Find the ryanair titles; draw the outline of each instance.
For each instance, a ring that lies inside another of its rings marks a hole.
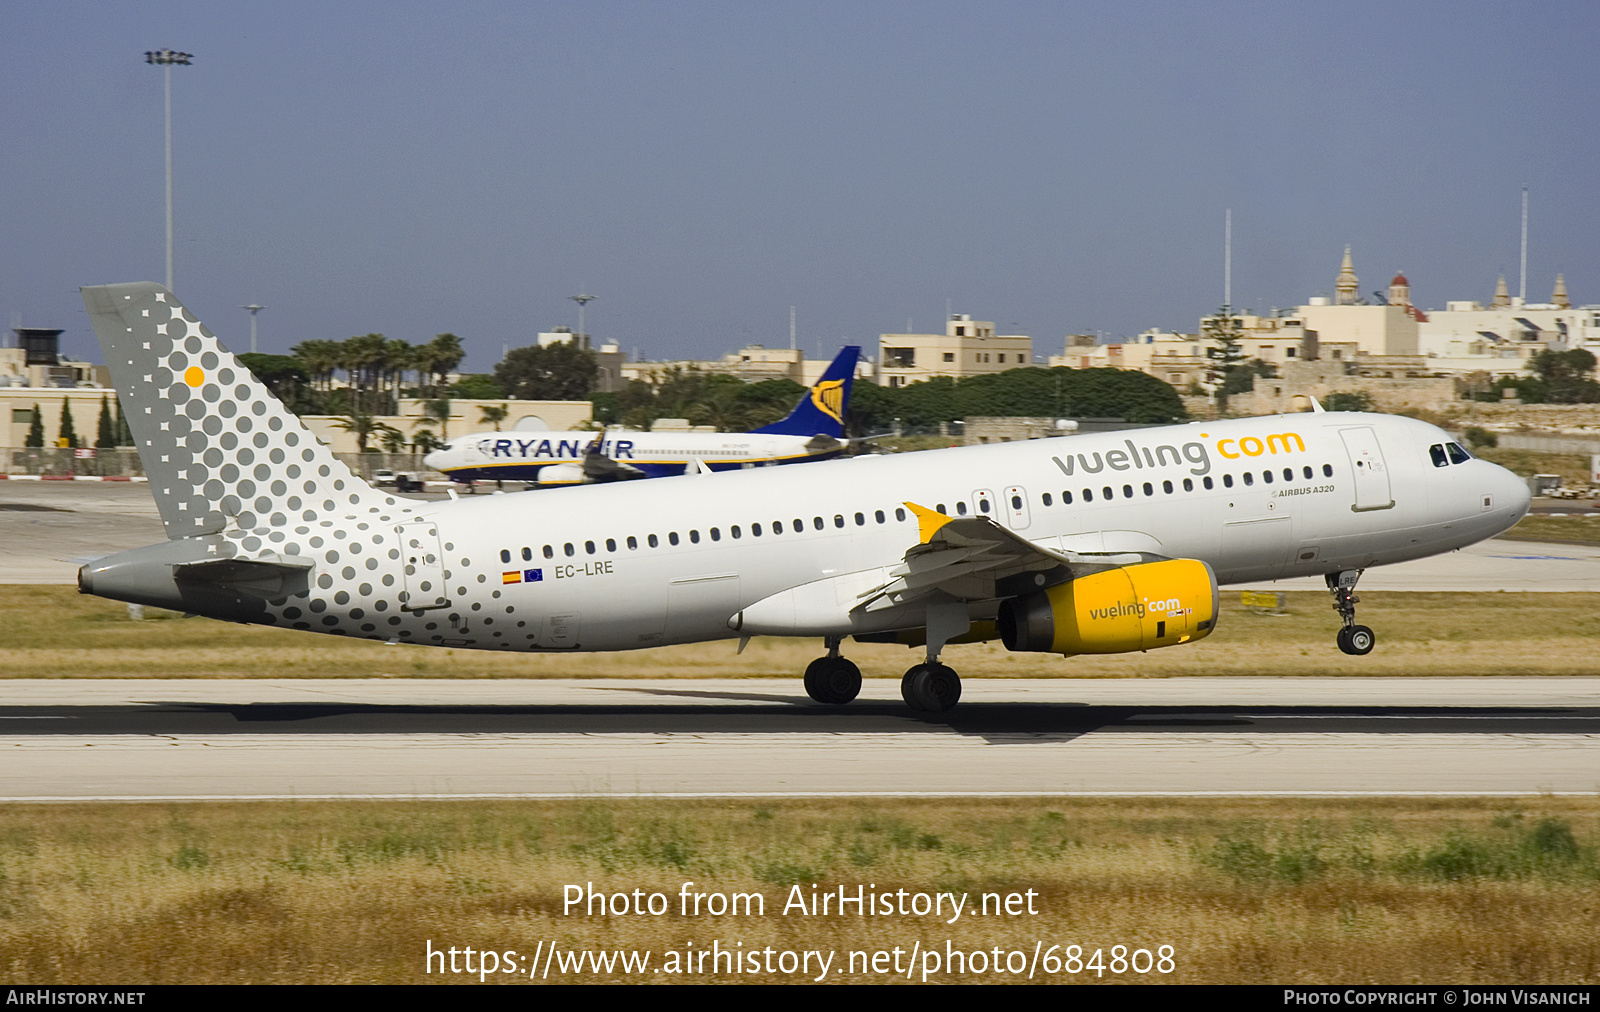
[[[1198,476],[1209,474],[1212,468],[1212,456],[1206,444],[1198,441],[1187,442],[1179,446],[1164,444],[1152,447],[1138,445],[1132,440],[1123,440],[1126,450],[1116,449],[1100,452],[1068,454],[1051,458],[1064,475],[1099,473],[1108,468],[1114,471],[1124,471],[1190,463],[1189,473]],[[1299,434],[1291,432],[1216,440],[1215,451],[1227,459],[1305,452],[1305,446]],[[1207,434],[1201,433],[1202,438],[1209,438]]]

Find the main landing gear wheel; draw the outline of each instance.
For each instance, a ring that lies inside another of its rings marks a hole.
[[[1371,652],[1375,645],[1375,636],[1371,628],[1361,625],[1353,625],[1340,629],[1337,635],[1337,643],[1341,651],[1350,655],[1365,655]]]
[[[958,675],[951,668],[936,662],[918,664],[907,671],[902,680],[902,695],[905,701],[912,709],[920,712],[941,713],[955,706],[961,695],[961,683]]]
[[[804,673],[804,684],[808,695],[817,702],[832,705],[842,705],[853,701],[859,693],[862,683],[862,677],[858,667],[852,662],[841,656],[827,656],[813,660]]]

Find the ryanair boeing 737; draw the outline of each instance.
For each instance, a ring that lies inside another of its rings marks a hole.
[[[583,484],[739,469],[833,459],[844,449],[843,423],[860,348],[849,345],[843,349],[786,418],[748,433],[660,432],[484,432],[461,437],[426,455],[423,463],[458,482],[517,480],[548,486]]]
[[[1451,551],[1503,532],[1525,515],[1529,492],[1515,474],[1473,457],[1437,427],[1401,416],[1324,412],[1212,422],[582,488],[556,496],[420,502],[387,495],[353,475],[163,287],[142,283],[82,289],[170,540],[103,558],[80,569],[82,592],[230,620],[391,642],[508,651],[605,651],[756,635],[819,637],[827,650],[805,672],[805,689],[819,703],[848,704],[860,689],[861,673],[840,651],[846,637],[920,646],[925,656],[902,677],[903,698],[915,710],[939,712],[957,703],[961,680],[938,659],[946,644],[999,638],[1009,650],[1076,654],[1142,651],[1197,642],[1216,627],[1219,584],[1323,574],[1343,621],[1337,645],[1352,655],[1372,651],[1375,634],[1355,621],[1354,586],[1363,569]]]

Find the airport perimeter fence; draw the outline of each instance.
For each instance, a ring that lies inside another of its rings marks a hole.
[[[90,477],[108,479],[125,479],[144,476],[144,470],[137,452],[133,447],[75,449],[52,447],[11,448],[0,451],[0,474],[37,476],[44,478]],[[419,474],[437,479],[439,475],[428,475],[419,454],[370,452],[365,454],[336,452],[336,456],[364,479],[371,480],[377,470]]]

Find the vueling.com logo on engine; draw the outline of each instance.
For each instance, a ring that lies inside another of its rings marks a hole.
[[[1101,619],[1127,617],[1131,615],[1143,619],[1147,613],[1164,614],[1169,617],[1191,614],[1193,609],[1184,606],[1181,599],[1175,597],[1156,601],[1139,601],[1128,603],[1119,602],[1109,607],[1089,609],[1089,616],[1093,619]]]

